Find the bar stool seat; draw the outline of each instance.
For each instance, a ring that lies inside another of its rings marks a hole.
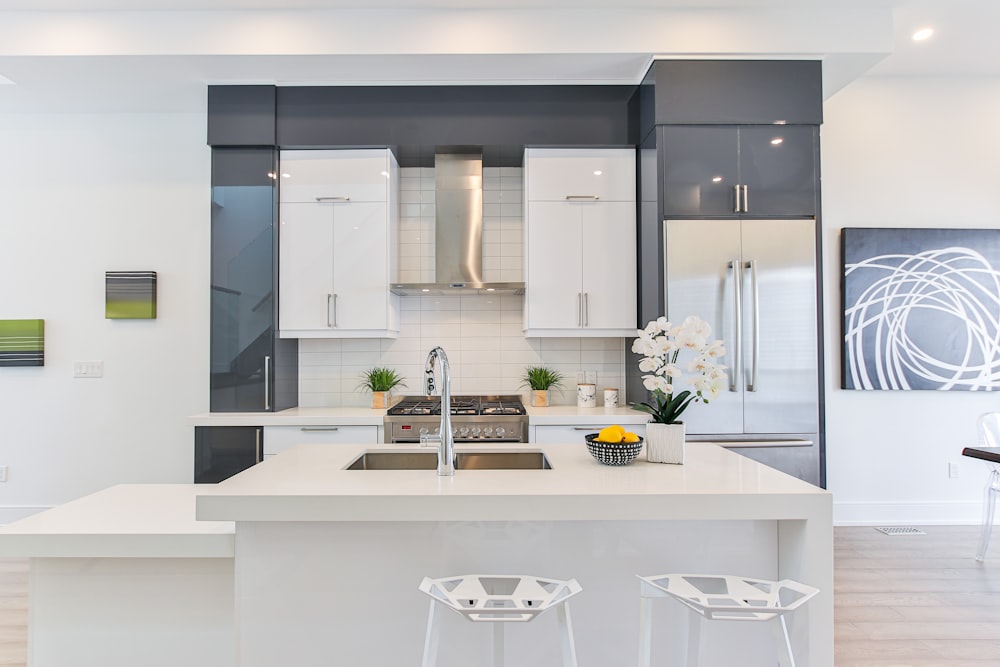
[[[795,662],[784,616],[797,609],[818,593],[818,589],[790,580],[773,581],[718,574],[665,574],[646,577],[640,575],[640,636],[639,667],[649,667],[651,663],[652,611],[652,599],[659,597],[672,597],[686,606],[693,614],[689,619],[689,634],[687,652],[687,664],[692,667],[698,664],[701,639],[701,624],[705,620],[760,621],[778,620],[774,627],[779,663],[783,667],[794,667]]]
[[[504,624],[511,622],[529,622],[552,607],[557,607],[564,667],[576,667],[577,663],[568,600],[581,591],[581,587],[575,579],[564,581],[524,575],[461,575],[438,579],[424,578],[418,588],[431,597],[422,666],[432,667],[436,664],[441,610],[448,607],[471,621],[492,623],[494,667],[502,667],[504,660]]]

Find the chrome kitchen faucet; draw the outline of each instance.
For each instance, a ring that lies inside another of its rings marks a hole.
[[[436,442],[438,446],[437,471],[438,476],[453,476],[455,472],[455,461],[454,442],[451,425],[451,405],[450,368],[446,354],[442,347],[438,346],[429,351],[425,364],[425,380],[426,394],[430,396],[434,392],[436,380],[439,385],[441,400],[441,420],[438,434],[421,434],[420,439],[422,445],[427,445]]]

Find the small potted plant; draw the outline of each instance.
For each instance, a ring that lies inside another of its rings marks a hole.
[[[649,414],[651,418],[646,431],[647,459],[653,462],[668,463],[683,463],[684,457],[685,425],[680,419],[682,413],[694,402],[706,403],[720,395],[726,384],[725,366],[715,362],[725,354],[723,340],[708,340],[712,329],[707,322],[695,316],[689,316],[678,326],[661,317],[648,323],[645,329],[638,331],[638,337],[632,345],[632,351],[643,356],[639,363],[639,370],[647,374],[642,376],[644,387],[653,393],[653,403],[628,403],[632,408]],[[682,350],[694,355],[683,368],[677,363]],[[690,385],[692,389],[677,390],[682,381]]]
[[[562,374],[548,367],[542,366],[526,367],[520,387],[528,386],[532,391],[532,399],[531,404],[536,407],[544,407],[549,405],[549,389],[560,386],[563,378]]]
[[[397,386],[406,386],[404,378],[393,369],[384,367],[374,367],[363,372],[363,379],[358,389],[364,388],[372,392],[372,409],[378,409],[388,408],[390,391]]]

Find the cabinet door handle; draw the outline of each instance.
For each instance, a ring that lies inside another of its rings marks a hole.
[[[583,296],[582,292],[578,294],[578,327],[583,327]]]
[[[584,326],[589,327],[589,293],[584,293]]]
[[[599,195],[566,195],[565,198],[567,200],[592,200],[596,201],[600,199]]]
[[[737,184],[733,186],[735,199],[734,213],[741,213],[741,186]]]
[[[262,461],[262,445],[262,428],[258,426],[255,430],[255,463],[258,463]]]
[[[749,213],[748,194],[748,185],[742,185],[743,201],[743,207],[742,209],[744,213]]]
[[[339,427],[333,426],[316,426],[312,427],[301,427],[300,430],[304,432],[334,432],[339,430]]]
[[[269,355],[264,357],[264,410],[271,410],[270,399],[270,368],[271,358]]]
[[[345,202],[350,201],[350,196],[319,196],[314,199],[318,202]]]
[[[333,304],[334,294],[329,292],[327,302],[327,327],[334,327],[333,318]]]
[[[728,264],[732,270],[733,280],[733,323],[734,339],[733,362],[731,370],[729,392],[737,392],[737,375],[742,373],[742,275],[740,260],[736,259]]]
[[[338,296],[335,292],[332,296],[333,298],[333,323],[332,325],[335,329],[338,325],[337,310],[337,302]]]

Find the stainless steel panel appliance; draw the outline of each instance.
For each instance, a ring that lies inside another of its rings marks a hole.
[[[526,443],[528,439],[528,418],[520,397],[515,395],[497,396],[453,396],[450,401],[452,430],[455,442],[483,442]],[[384,419],[385,439],[391,443],[419,443],[421,434],[438,434],[440,426],[441,398],[436,396],[408,396],[389,409]]]
[[[821,449],[819,415],[819,349],[817,299],[816,227],[814,219],[708,219],[664,221],[666,317],[678,322],[688,315],[698,315],[711,323],[715,337],[725,340],[730,378],[728,390],[707,406],[694,405],[685,412],[684,419],[690,439],[718,441],[739,452],[818,485],[821,479]]]

